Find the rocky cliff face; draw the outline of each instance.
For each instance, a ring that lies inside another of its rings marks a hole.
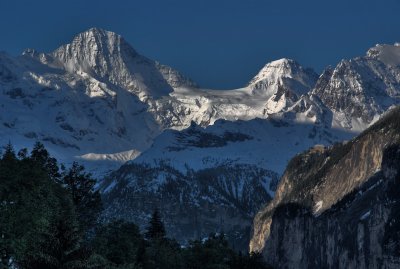
[[[282,178],[272,202],[258,213],[254,221],[254,231],[250,246],[251,251],[262,251],[267,261],[279,268],[397,268],[400,264],[399,244],[398,237],[400,232],[399,217],[400,192],[398,190],[400,175],[400,109],[396,108],[370,128],[353,140],[327,148],[317,147],[292,159]]]

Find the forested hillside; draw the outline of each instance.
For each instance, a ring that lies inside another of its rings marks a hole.
[[[136,224],[114,219],[108,223],[99,223],[99,217],[102,211],[101,197],[94,187],[96,182],[78,163],[73,163],[71,167],[65,167],[57,162],[40,143],[36,143],[30,154],[25,148],[16,152],[10,143],[3,149],[0,160],[0,245],[1,261],[0,268],[41,269],[66,268],[70,269],[89,268],[206,268],[268,268],[259,255],[245,255],[232,251],[223,233],[211,235],[207,238],[191,242],[185,246],[179,245],[176,240],[168,238],[160,214],[156,209],[151,217],[146,231],[143,235]]]

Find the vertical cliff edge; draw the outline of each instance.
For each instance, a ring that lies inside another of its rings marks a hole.
[[[268,263],[278,268],[399,268],[400,262],[400,108],[398,107],[388,112],[382,119],[351,141],[336,144],[330,147],[315,147],[297,156],[290,161],[277,189],[274,199],[256,215],[254,220],[253,235],[250,245],[250,251],[262,252]]]

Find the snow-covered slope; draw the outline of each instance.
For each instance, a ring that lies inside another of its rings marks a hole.
[[[225,163],[240,163],[249,164],[272,170],[280,174],[284,169],[287,163],[287,158],[316,144],[328,144],[352,137],[351,133],[340,130],[332,130],[321,124],[316,124],[312,121],[308,122],[297,121],[289,118],[275,116],[269,119],[257,119],[246,121],[233,121],[218,120],[215,124],[204,129],[194,124],[187,129],[180,131],[169,130],[157,137],[151,148],[143,153],[132,162],[137,163],[157,164],[166,162],[180,171],[185,171],[187,167],[196,170],[213,167]]]
[[[217,119],[223,119],[232,121],[239,120],[246,120],[258,118],[266,118],[271,114],[279,112],[286,109],[299,99],[301,95],[306,94],[315,84],[318,77],[316,73],[308,69],[302,68],[299,64],[292,60],[286,59],[282,59],[267,64],[253,80],[244,88],[229,90],[216,90],[189,88],[177,88],[167,97],[161,98],[150,105],[150,110],[157,114],[159,122],[169,123],[175,129],[187,128],[192,121],[201,126],[207,126],[214,123]]]

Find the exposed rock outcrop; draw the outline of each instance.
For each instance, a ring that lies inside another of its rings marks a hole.
[[[262,251],[267,261],[278,268],[397,268],[400,264],[400,257],[398,236],[400,232],[399,217],[400,192],[398,191],[400,182],[400,107],[389,112],[386,116],[356,138],[346,143],[338,144],[328,148],[315,148],[297,156],[290,162],[282,178],[273,201],[258,213],[254,221],[254,231],[250,246],[250,251]]]

